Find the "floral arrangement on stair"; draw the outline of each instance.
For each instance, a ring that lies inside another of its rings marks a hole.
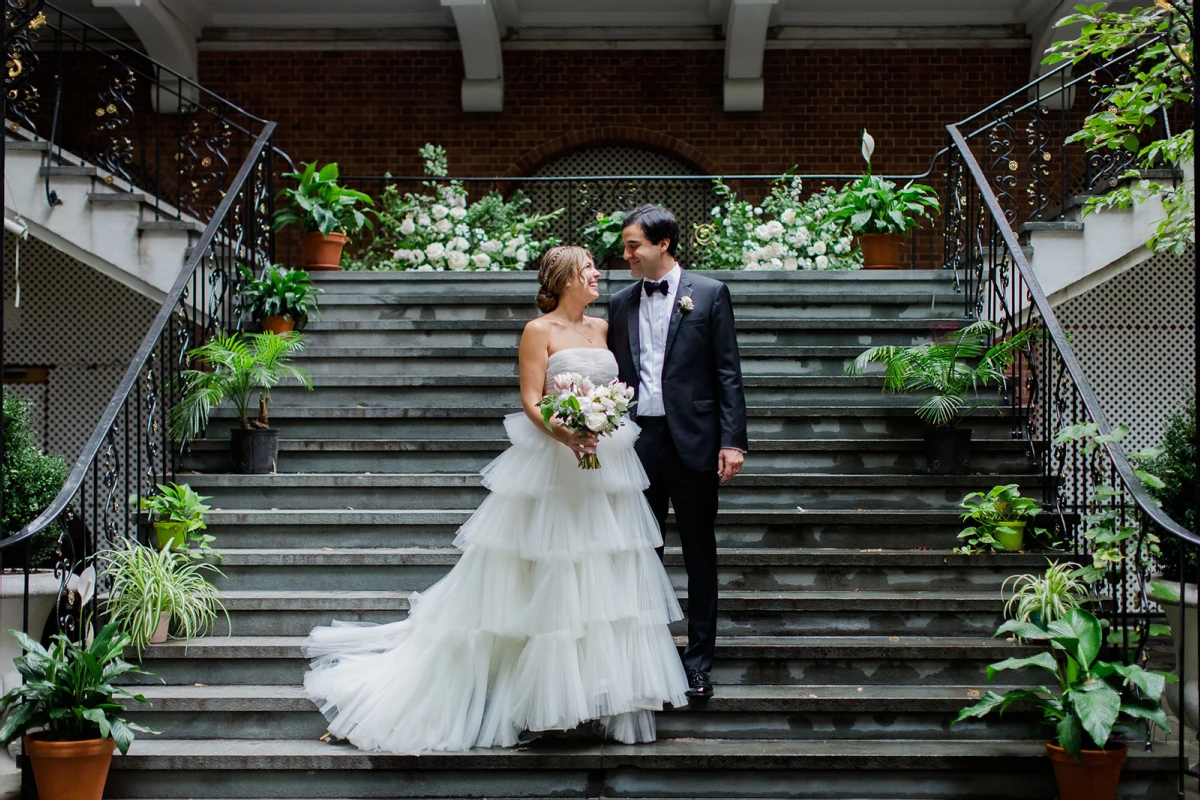
[[[725,200],[711,211],[712,222],[705,226],[708,235],[702,238],[702,255],[695,267],[699,269],[763,271],[770,270],[836,270],[859,269],[862,265],[861,251],[856,247],[847,221],[836,218],[832,212],[842,204],[841,192],[829,186],[817,192],[802,200],[803,184],[799,178],[786,174],[772,183],[768,195],[759,206],[738,197],[732,188],[719,179],[714,180],[714,191]]]
[[[495,190],[472,202],[468,202],[468,191],[459,180],[445,180],[448,174],[448,160],[444,148],[427,143],[419,152],[423,160],[425,174],[431,178],[422,184],[429,194],[401,193],[395,185],[386,188],[373,215],[379,224],[375,239],[355,258],[347,261],[347,269],[365,270],[476,271],[521,270],[536,261],[544,251],[561,243],[558,238],[544,235],[544,230],[564,212],[563,208],[543,215],[530,210],[531,201],[518,190],[506,199]]]

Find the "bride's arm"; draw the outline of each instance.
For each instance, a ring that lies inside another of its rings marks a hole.
[[[543,397],[549,356],[550,329],[541,317],[527,324],[522,335],[519,352],[520,389],[522,405],[525,414],[541,430],[572,449],[578,455],[595,452],[595,439],[565,429],[556,423],[551,423],[552,430],[547,431],[538,405]]]

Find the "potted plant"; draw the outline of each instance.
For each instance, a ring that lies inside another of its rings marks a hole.
[[[975,523],[959,532],[958,539],[966,540],[966,544],[956,552],[967,554],[977,552],[989,546],[1002,551],[1017,552],[1022,549],[1027,522],[1041,512],[1040,506],[1033,499],[1020,496],[1019,486],[1015,484],[994,487],[986,493],[974,492],[965,496],[959,505],[966,510],[961,515],[962,520]]]
[[[979,406],[992,404],[968,399],[969,394],[990,386],[1006,387],[1007,371],[1020,351],[1035,334],[1031,328],[988,344],[990,338],[1000,331],[998,325],[986,320],[980,320],[934,341],[910,347],[880,346],[863,351],[843,373],[853,378],[863,375],[868,364],[876,362],[885,364],[884,393],[931,392],[916,409],[916,414],[934,428],[925,437],[925,449],[929,472],[936,474],[964,474],[969,467],[970,429],[959,428],[962,419]]]
[[[1033,623],[1043,628],[1051,623],[1064,618],[1072,609],[1082,608],[1091,599],[1088,585],[1080,576],[1079,565],[1072,563],[1059,564],[1052,560],[1043,575],[1026,574],[1008,577],[1001,590],[1007,591],[1012,581],[1011,594],[1004,608],[1005,618],[1024,623]]]
[[[299,224],[303,232],[300,237],[301,263],[308,270],[340,270],[341,254],[350,234],[358,233],[363,227],[372,228],[371,223],[357,206],[360,203],[373,206],[373,200],[365,194],[339,185],[337,180],[339,175],[337,163],[329,163],[318,171],[316,162],[305,164],[303,172],[285,173],[282,177],[299,180],[297,188],[283,188],[278,197],[288,203],[275,210],[272,227],[277,230],[291,224]]]
[[[6,715],[0,730],[0,744],[6,745],[20,736],[23,740],[23,750],[30,760],[39,796],[59,800],[101,800],[114,748],[127,753],[136,732],[155,732],[125,720],[125,709],[117,697],[145,703],[145,697],[115,683],[126,676],[149,675],[121,657],[130,639],[111,621],[86,646],[74,642],[61,632],[54,635],[48,648],[23,633],[10,631],[25,652],[16,662],[26,681],[0,698],[0,711]]]
[[[936,193],[931,187],[911,181],[900,188],[893,182],[872,174],[871,161],[875,146],[873,138],[863,130],[862,154],[867,164],[867,171],[859,181],[844,188],[840,194],[839,204],[831,213],[831,219],[848,219],[851,230],[857,234],[863,257],[863,268],[899,269],[904,245],[909,231],[916,227],[919,218],[932,219],[928,210],[940,211],[940,202]]]
[[[1057,692],[1044,687],[1012,689],[1002,695],[989,691],[979,701],[960,712],[952,725],[996,711],[1001,714],[1014,703],[1030,704],[1042,714],[1042,724],[1053,729],[1053,741],[1046,741],[1047,754],[1052,761],[1061,800],[1113,800],[1127,751],[1126,746],[1109,744],[1115,726],[1132,727],[1144,719],[1170,731],[1168,719],[1160,704],[1165,682],[1177,680],[1170,674],[1146,671],[1135,665],[1099,660],[1104,631],[1099,620],[1086,610],[1071,607],[1061,619],[1041,625],[1032,621],[1008,620],[998,630],[996,635],[1014,635],[1025,641],[1045,643],[1047,650],[1027,658],[1012,658],[987,666],[988,681],[1002,671],[1035,667],[1047,671],[1057,680]]]
[[[146,645],[165,642],[172,627],[178,634],[178,638],[191,639],[208,633],[213,627],[219,610],[227,614],[215,586],[206,579],[205,572],[222,573],[213,565],[179,556],[166,547],[156,550],[129,540],[96,556],[104,565],[111,582],[107,607],[109,616],[129,638],[139,657]]]
[[[206,556],[212,554],[211,544],[215,536],[199,533],[206,529],[205,514],[211,507],[203,503],[211,497],[198,495],[188,484],[173,484],[157,484],[157,493],[140,499],[138,503],[140,510],[147,512],[151,517],[158,547],[166,547],[173,550],[186,550],[190,544],[195,544],[198,550]]]
[[[255,279],[251,270],[244,265],[239,264],[238,268],[247,281],[239,292],[239,307],[251,314],[254,319],[260,321],[264,331],[280,334],[302,329],[306,326],[310,312],[317,312],[317,295],[325,292],[314,285],[307,271],[295,269],[289,270],[277,264],[268,265],[261,278]]]
[[[181,399],[169,411],[171,434],[178,442],[196,438],[207,426],[211,408],[223,400],[230,399],[237,410],[240,426],[230,431],[230,449],[234,472],[242,474],[261,474],[274,472],[278,452],[279,430],[269,426],[270,389],[285,379],[295,379],[308,390],[312,390],[312,379],[308,372],[287,362],[304,347],[305,336],[298,333],[283,335],[268,333],[246,335],[235,333],[216,336],[205,344],[190,351],[189,356],[197,368],[186,370],[181,375]],[[258,416],[251,420],[250,409],[256,392],[258,396]]]

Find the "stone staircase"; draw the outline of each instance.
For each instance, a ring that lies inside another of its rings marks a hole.
[[[1054,784],[1040,742],[1024,737],[1031,719],[1019,712],[947,731],[946,724],[985,684],[985,664],[1037,651],[990,637],[1001,618],[1001,584],[1010,574],[1040,570],[1046,559],[1037,554],[951,555],[959,525],[954,506],[965,492],[1015,480],[1034,494],[1038,477],[1000,412],[983,409],[973,417],[975,475],[926,476],[912,398],[883,396],[877,378],[843,379],[843,367],[867,345],[915,343],[959,323],[962,302],[943,272],[720,274],[732,288],[747,389],[751,449],[744,473],[722,491],[718,526],[721,632],[713,674],[718,694],[707,706],[661,713],[658,743],[641,746],[608,745],[582,732],[551,735],[520,749],[420,756],[382,756],[320,741],[325,721],[303,695],[300,641],[311,627],[337,619],[387,621],[405,614],[410,592],[426,587],[455,564],[452,536],[485,494],[475,473],[505,446],[501,417],[518,408],[516,346],[523,323],[534,314],[532,274],[319,274],[325,297],[302,361],[316,375],[316,392],[281,387],[273,393],[272,419],[284,432],[277,475],[226,475],[224,430],[232,415],[218,408],[210,441],[194,442],[183,480],[214,498],[209,527],[225,557],[223,587],[233,634],[150,647],[144,662],[166,682],[145,689],[154,706],[133,716],[164,733],[140,738],[128,756],[116,758],[106,791],[112,798],[709,798],[1052,798]],[[1121,797],[1174,797],[1174,749],[1136,747],[1126,767]],[[668,531],[666,565],[678,588],[686,583],[676,536]],[[602,280],[602,293],[625,284],[628,274],[614,273]]]

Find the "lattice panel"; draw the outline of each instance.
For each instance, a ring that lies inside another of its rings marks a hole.
[[[534,208],[567,208],[566,212],[554,229],[554,233],[566,242],[579,242],[579,232],[590,223],[596,214],[629,209],[646,202],[661,204],[671,209],[680,221],[681,233],[680,261],[687,263],[691,255],[693,226],[709,221],[711,208],[718,203],[709,181],[658,181],[642,178],[635,181],[621,182],[568,182],[534,185],[525,191],[534,201]],[[667,155],[637,148],[612,146],[583,150],[549,162],[537,170],[532,177],[620,176],[669,176],[698,174],[695,169]]]
[[[48,387],[33,385],[9,386],[27,399],[34,401],[37,429],[42,432],[42,419],[48,419],[44,445],[48,451],[63,455],[71,465],[87,442],[160,305],[36,239],[20,242],[20,309],[13,308],[17,283],[13,268],[17,238],[5,233],[5,304],[4,363],[50,366]]]
[[[1156,256],[1056,308],[1061,325],[1072,337],[1071,344],[1111,424],[1128,424],[1133,431],[1125,441],[1127,451],[1157,444],[1167,420],[1180,406],[1187,391],[1193,386],[1195,319],[1193,274],[1194,252],[1189,250],[1183,257]]]

